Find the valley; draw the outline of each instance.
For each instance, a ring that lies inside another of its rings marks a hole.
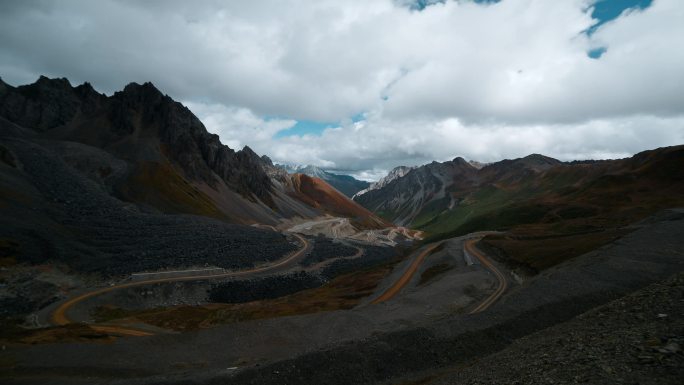
[[[505,295],[500,296],[502,285],[487,267],[466,254],[475,239],[463,237],[420,248],[389,271],[369,280],[377,280],[372,290],[360,301],[347,303],[346,307],[324,311],[301,308],[302,314],[291,310],[310,298],[332,304],[330,292],[363,277],[365,273],[342,277],[321,288],[305,290],[283,298],[258,302],[230,305],[176,306],[168,309],[128,310],[109,320],[110,325],[141,324],[148,322],[155,335],[144,337],[129,337],[112,343],[80,342],[76,345],[56,343],[11,344],[1,355],[14,359],[13,375],[37,380],[50,377],[55,370],[66,372],[71,367],[82,367],[79,375],[68,376],[63,383],[117,382],[114,378],[122,373],[139,378],[132,383],[181,383],[189,369],[201,381],[228,381],[240,384],[284,381],[307,384],[312,378],[323,383],[346,383],[350,378],[361,383],[380,381],[387,375],[418,379],[426,370],[440,375],[423,374],[431,384],[461,371],[450,366],[507,348],[501,338],[514,340],[576,316],[680,270],[684,253],[678,234],[684,223],[682,211],[674,211],[652,218],[615,244],[562,264],[520,285],[509,279]],[[392,298],[377,301],[412,270],[418,267]],[[176,349],[191,340],[196,349]],[[311,371],[317,365],[327,365],[327,372]],[[97,357],[120,357],[114,362]],[[399,351],[402,359],[391,359]],[[105,368],[91,372],[88,367]],[[349,371],[350,363],[357,369]]]
[[[0,82],[0,282],[1,326],[0,377],[4,383],[105,384],[219,383],[258,384],[439,383],[463,374],[483,361],[541,344],[539,335],[559,333],[568,323],[595,333],[586,323],[602,308],[619,308],[622,298],[652,292],[659,282],[668,282],[661,302],[670,309],[681,285],[678,275],[684,268],[684,146],[651,149],[626,159],[564,162],[538,154],[485,164],[459,158],[412,167],[399,166],[372,185],[311,166],[289,169],[246,147],[237,151],[221,143],[191,111],[149,83],[133,83],[107,97],[85,83],[75,87],[67,80],[42,77],[36,83],[15,87]],[[682,365],[659,366],[661,383],[675,383]],[[506,362],[495,365],[498,373],[508,373],[512,366]],[[679,349],[661,362],[681,362]],[[672,316],[673,324],[661,330],[676,330],[682,319]],[[644,377],[650,368],[635,366]]]

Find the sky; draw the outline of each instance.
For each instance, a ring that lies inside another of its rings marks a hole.
[[[161,91],[188,106],[223,143],[237,149],[246,145],[280,163],[311,164],[373,181],[397,165],[416,165],[458,157],[486,162],[540,153],[563,160],[620,158],[657,147],[684,143],[684,3],[680,0],[372,0],[153,1],[117,0],[7,0],[0,2],[0,78],[12,85],[32,83],[41,75],[69,78],[73,85],[88,81],[99,91],[111,94],[131,82],[152,81]]]

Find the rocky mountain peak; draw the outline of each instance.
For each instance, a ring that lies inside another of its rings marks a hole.
[[[4,84],[3,91],[0,95],[0,115],[17,124],[41,132],[63,125],[72,120],[78,111],[82,103],[81,96],[75,92],[68,80],[63,78],[50,79],[42,75],[35,83],[16,87]]]
[[[486,166],[488,164],[477,161],[473,160],[471,160],[467,162],[475,168],[479,170]]]
[[[376,182],[372,183],[369,187],[358,192],[352,198],[355,199],[371,191],[378,190],[384,187],[393,181],[402,177],[406,175],[417,167],[398,166],[393,169],[384,177],[383,177]]]
[[[74,91],[80,96],[84,98],[86,97],[97,96],[102,96],[102,94],[98,93],[89,82],[84,82],[84,83],[74,88]]]
[[[151,106],[155,106],[161,103],[165,96],[150,82],[146,82],[141,85],[137,83],[133,82],[125,86],[124,90],[115,93],[114,97],[123,101],[129,106],[140,105]],[[172,101],[169,97],[168,101]]]
[[[49,78],[43,75],[41,75],[34,84],[37,87],[45,88],[62,89],[71,89],[72,86],[68,79],[64,78]]]
[[[248,146],[244,146],[242,150],[243,153],[245,153],[245,155],[253,158],[257,158],[261,160],[261,158]]]
[[[307,166],[298,170],[297,171],[297,172],[316,177],[324,179],[327,179],[328,173],[324,170],[319,167],[312,165],[307,165]]]
[[[53,79],[42,76],[33,84],[17,87],[6,86],[4,92],[0,93],[0,115],[15,124],[41,132],[74,123],[76,116],[80,112],[78,125],[88,130],[66,130],[61,139],[105,147],[114,142],[125,142],[130,139],[130,145],[116,149],[133,163],[141,153],[145,159],[167,159],[181,168],[188,180],[204,182],[211,186],[216,186],[216,175],[237,192],[249,198],[258,197],[262,202],[271,203],[271,183],[262,166],[262,159],[248,147],[237,152],[222,144],[217,135],[208,133],[205,127],[189,109],[165,95],[149,82],[141,84],[131,83],[110,97],[97,93],[90,84],[86,83],[75,88],[65,78]],[[131,136],[136,132],[143,132],[147,142]]]
[[[473,167],[475,166],[463,158],[461,157],[457,157],[452,160],[452,164],[455,166],[469,169],[477,167]]]
[[[261,159],[263,163],[269,166],[273,166],[273,163],[271,159],[266,155],[262,155],[261,158]]]
[[[536,154],[531,154],[521,159],[525,160],[529,162],[533,162],[539,164],[551,164],[553,165],[563,163],[558,160],[544,155],[535,153]]]

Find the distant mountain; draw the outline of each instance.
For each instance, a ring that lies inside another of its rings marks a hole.
[[[376,182],[372,183],[366,188],[357,192],[353,197],[353,200],[360,196],[368,192],[373,190],[377,190],[385,186],[394,180],[403,176],[413,169],[413,167],[402,166],[398,166],[390,171],[387,175]]]
[[[507,160],[485,165],[479,162],[467,161],[459,157],[447,162],[433,162],[423,166],[411,168],[399,167],[393,170],[376,184],[354,196],[354,200],[384,217],[400,225],[422,228],[427,226],[438,216],[459,206],[469,193],[477,191],[480,187],[492,184],[510,185],[561,164],[558,160],[537,154],[533,154],[526,157],[512,160]]]
[[[484,163],[477,161],[471,160],[467,162],[469,163],[469,164],[478,169],[480,169],[486,166],[489,163]]]
[[[371,183],[364,181],[358,180],[351,176],[331,173],[319,167],[310,165],[304,166],[297,166],[277,165],[284,168],[287,172],[292,174],[299,173],[319,178],[325,181],[340,192],[349,197],[351,197],[359,191],[368,187]]]
[[[251,226],[229,226],[225,224],[275,224],[284,218],[294,217],[311,218],[328,213],[348,213],[354,217],[374,215],[317,179],[310,183],[320,186],[316,202],[306,197],[296,179],[274,166],[266,156],[260,157],[248,147],[236,151],[222,144],[217,135],[208,133],[197,117],[188,109],[161,92],[150,83],[140,84],[132,83],[110,96],[98,93],[87,82],[74,88],[67,80],[42,77],[33,84],[16,87],[0,82],[0,241],[8,240],[29,258],[71,258],[82,262],[86,258],[145,259],[141,255],[164,255],[188,257],[192,255],[219,255],[218,245],[232,245],[236,255],[255,255],[238,245],[250,246],[249,240],[273,238],[272,245],[281,244],[284,251],[292,246],[281,236],[267,235]],[[358,221],[376,227],[384,221]],[[126,245],[139,245],[127,251],[123,251]],[[333,202],[340,202],[343,207],[335,208]]]
[[[355,196],[354,200],[370,210],[395,223],[423,230],[433,234],[460,233],[480,229],[492,229],[524,223],[555,223],[558,219],[582,213],[618,217],[620,209],[645,215],[656,208],[665,208],[669,205],[684,204],[684,196],[675,187],[684,188],[681,175],[684,168],[684,148],[680,146],[644,152],[628,159],[607,161],[575,162],[567,163],[539,154],[489,164],[479,169],[461,158],[441,163],[435,162],[416,168],[380,187]],[[508,218],[503,214],[510,210],[516,211]]]
[[[479,169],[460,158],[441,163],[434,162],[414,169],[379,188],[356,196],[355,201],[386,219],[398,224],[422,230],[435,239],[459,235],[481,230],[509,230],[504,240],[493,241],[494,235],[484,239],[536,269],[552,264],[606,240],[620,232],[621,227],[639,220],[661,209],[684,206],[684,145],[643,152],[627,159],[602,161],[564,162],[538,154],[489,164]]]
[[[368,210],[359,205],[347,197],[339,193],[323,180],[319,178],[311,177],[302,173],[298,173],[291,176],[296,198],[307,203],[311,206],[333,215],[350,218],[352,222],[357,228],[376,229],[388,227],[391,223],[380,218]]]
[[[435,162],[416,168],[396,168],[386,177],[380,180],[376,186],[361,194],[357,194],[354,198],[356,202],[399,225],[406,226],[414,226],[428,219],[430,214],[443,211],[454,205],[453,197],[450,193],[450,189],[456,183],[464,186],[472,184],[478,170],[461,158],[457,158],[452,161],[441,163]]]

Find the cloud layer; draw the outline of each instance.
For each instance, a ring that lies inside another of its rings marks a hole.
[[[628,11],[589,35],[584,32],[593,25],[590,0],[545,1],[535,0],[508,0],[480,5],[470,1],[445,1],[418,11],[392,0],[376,1],[354,0],[218,2],[107,0],[95,2],[69,0],[57,3],[50,1],[18,1],[0,3],[0,77],[14,84],[32,82],[40,74],[69,77],[74,82],[90,81],[99,89],[112,93],[131,81],[152,81],[163,91],[184,102],[229,146],[249,146],[282,162],[309,163],[371,176],[398,164],[415,164],[461,156],[487,161],[539,152],[564,159],[618,157],[658,146],[684,143],[684,22],[684,6],[678,0],[655,0],[648,9]],[[293,126],[297,120],[340,122],[339,126],[313,136],[273,138],[277,132]],[[598,60],[588,57],[587,52],[598,47],[607,50]],[[364,120],[354,123],[349,118],[361,114]]]

